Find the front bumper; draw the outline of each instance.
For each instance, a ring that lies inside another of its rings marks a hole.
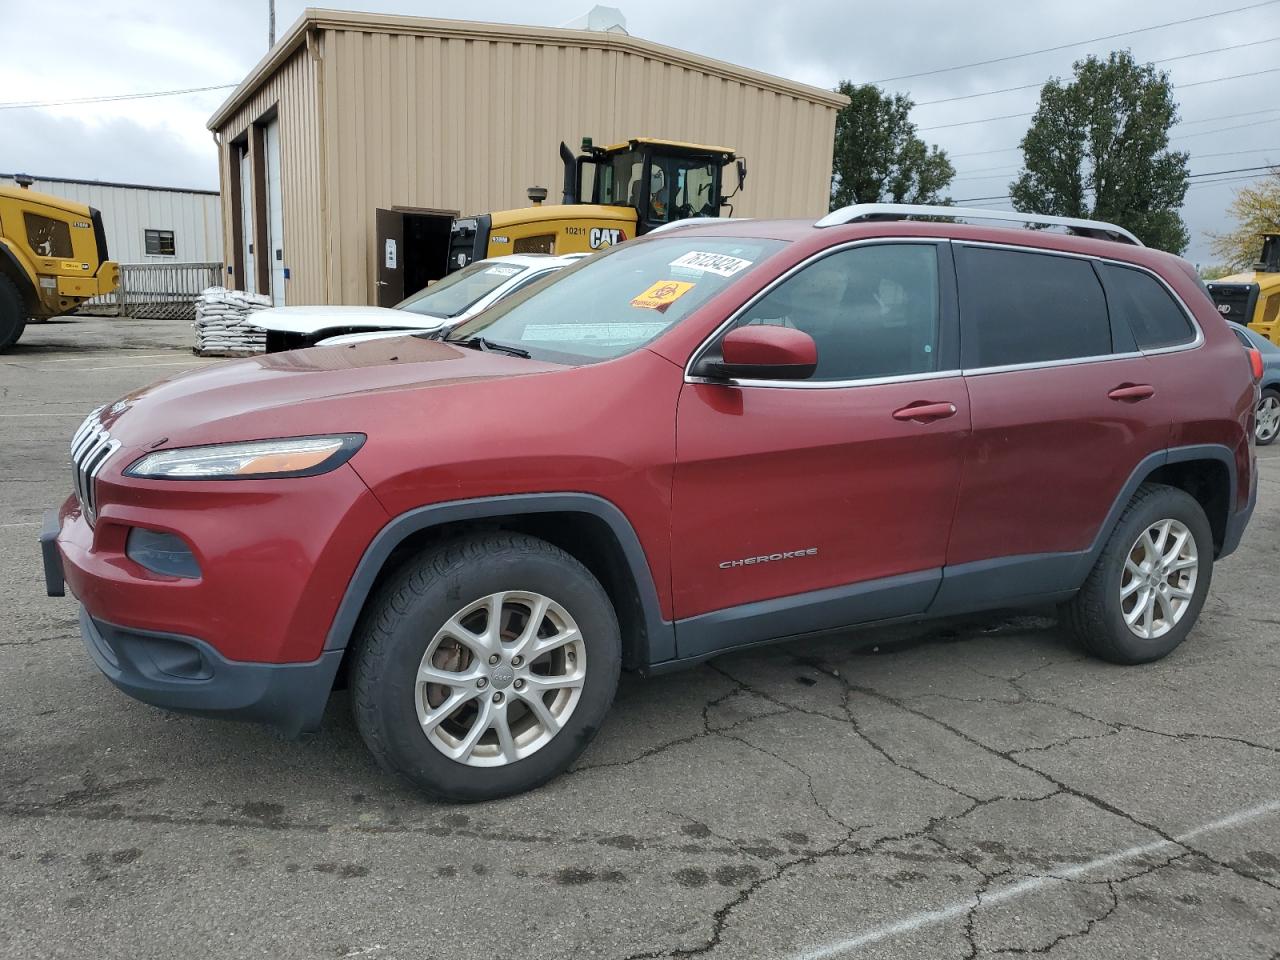
[[[328,651],[310,663],[274,664],[228,660],[203,641],[191,637],[125,628],[95,619],[82,607],[80,613],[81,636],[95,664],[115,686],[131,697],[152,705],[185,713],[268,724],[291,736],[318,729],[343,655],[342,650]]]

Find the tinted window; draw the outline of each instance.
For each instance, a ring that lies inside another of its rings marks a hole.
[[[422,315],[440,318],[451,318],[457,316],[502,285],[529,269],[527,266],[485,260],[477,262],[444,278],[414,294],[398,304],[394,308]]]
[[[751,307],[737,324],[775,324],[793,327],[811,335],[817,344],[818,366],[812,380],[850,380],[929,372],[937,369],[939,316],[937,249],[932,245],[912,244],[855,247],[826,257],[796,273]]]
[[[38,256],[52,258],[69,258],[73,256],[73,252],[68,223],[30,212],[24,214],[29,246]]]
[[[1105,355],[1112,352],[1110,329],[1104,293],[1090,262],[1083,259],[1026,252],[959,246],[956,257],[961,290],[962,360],[966,369],[1040,362]]]
[[[1180,307],[1167,291],[1156,279],[1141,271],[1104,263],[1103,267],[1113,317],[1127,321],[1139,348],[1152,349],[1189,342],[1195,335],[1193,328]]]

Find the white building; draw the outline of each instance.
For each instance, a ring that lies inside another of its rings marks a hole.
[[[222,239],[218,191],[196,190],[15,174],[0,174],[0,183],[12,185],[30,180],[30,189],[93,206],[101,211],[111,259],[121,263],[197,263],[222,261]]]

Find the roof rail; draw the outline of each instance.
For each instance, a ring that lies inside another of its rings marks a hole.
[[[665,232],[683,227],[709,224],[746,221],[753,218],[717,217],[691,217],[669,222],[648,231],[648,235]]]
[[[815,226],[826,227],[859,222],[901,220],[916,217],[1010,221],[1026,225],[1065,227],[1072,233],[1082,236],[1128,243],[1139,246],[1143,245],[1139,239],[1129,231],[1113,223],[1076,218],[1024,213],[1013,211],[938,205],[884,204],[853,204],[836,210],[816,221]]]

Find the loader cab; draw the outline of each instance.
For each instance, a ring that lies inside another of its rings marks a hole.
[[[1280,234],[1264,234],[1261,253],[1252,270],[1223,277],[1208,283],[1207,287],[1219,311],[1227,320],[1246,326],[1280,346]]]
[[[566,148],[562,149],[566,176],[565,204],[588,202],[584,181],[590,174],[589,201],[603,206],[632,208],[636,211],[638,235],[673,221],[695,217],[716,217],[729,200],[722,192],[722,175],[724,168],[736,160],[737,186],[733,193],[742,187],[746,174],[745,163],[729,148],[647,138],[635,138],[626,142],[605,147],[594,147],[590,139],[584,139],[580,156],[573,159]]]

